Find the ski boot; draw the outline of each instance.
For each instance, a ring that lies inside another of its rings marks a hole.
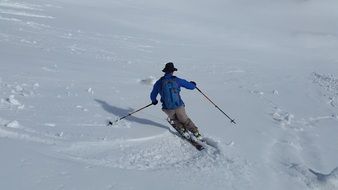
[[[177,132],[182,136],[187,139],[191,139],[189,132],[183,127],[177,127],[177,125],[176,125],[174,120],[172,120],[169,118],[167,118],[167,120],[172,126],[173,127],[174,127]]]
[[[194,133],[193,134],[197,140],[204,142],[202,141],[204,141],[202,136],[198,131]]]
[[[177,129],[178,131],[184,138],[189,139],[191,138],[189,132],[184,128],[182,127]]]

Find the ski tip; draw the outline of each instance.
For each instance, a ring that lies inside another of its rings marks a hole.
[[[201,146],[202,147],[197,147],[196,146],[197,150],[201,151],[205,149],[205,147]]]

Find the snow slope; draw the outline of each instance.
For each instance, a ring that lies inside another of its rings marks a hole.
[[[288,189],[333,190],[338,189],[338,67],[338,23],[337,1],[333,0],[258,0],[254,1],[244,0],[175,0],[169,1],[103,0],[93,1],[57,0],[53,1],[37,0],[0,0],[0,189],[196,189]],[[150,91],[154,82],[161,77],[164,64],[172,60],[178,69],[177,76],[196,81],[200,89],[206,94],[238,123],[234,126],[197,91],[182,90],[182,94],[189,115],[207,138],[216,145],[199,153],[190,145],[174,135],[170,129],[159,106],[151,107],[121,121],[111,128],[104,126],[107,119],[113,120],[148,104]]]

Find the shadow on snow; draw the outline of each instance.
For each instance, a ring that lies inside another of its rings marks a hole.
[[[133,111],[134,111],[133,109],[129,108],[130,109],[125,109],[114,106],[109,104],[105,101],[97,99],[94,100],[99,103],[105,111],[106,111],[120,117],[127,115]],[[163,128],[168,130],[169,128],[169,127],[159,123],[152,121],[148,119],[140,118],[132,115],[130,116],[125,118],[125,120],[126,120],[139,123],[142,124],[154,126],[156,127]]]

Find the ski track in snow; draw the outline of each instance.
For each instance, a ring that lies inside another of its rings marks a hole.
[[[46,24],[45,19],[55,19],[55,17],[47,14],[47,9],[60,9],[61,7],[49,4],[39,4],[41,5],[27,3],[23,3],[15,1],[5,1],[0,3],[0,21],[8,22],[11,25],[18,29],[13,33],[6,33],[5,31],[0,33],[0,42],[5,41],[17,45],[23,45],[34,48],[40,49],[47,52],[58,52],[64,49],[67,49],[69,54],[74,55],[80,55],[89,54],[99,60],[115,61],[117,58],[113,51],[101,48],[102,47],[88,46],[87,44],[93,41],[97,42],[98,41],[105,42],[109,38],[121,38],[122,41],[129,40],[119,36],[106,36],[98,34],[89,33],[85,33],[80,30],[69,30],[61,28],[56,28]],[[49,37],[41,41],[41,34]]]
[[[319,125],[321,121],[330,120],[334,121],[338,124],[338,115],[334,114],[325,116],[312,117],[299,119],[294,114],[284,110],[279,107],[271,99],[267,98],[264,92],[257,90],[249,90],[250,94],[257,95],[265,102],[272,106],[273,111],[271,113],[272,120],[280,127],[279,137],[273,140],[267,148],[267,152],[265,162],[270,165],[277,173],[280,172],[280,168],[283,168],[285,173],[287,173],[291,178],[291,180],[296,180],[301,181],[306,189],[317,190],[334,190],[338,189],[338,168],[333,169],[329,174],[323,174],[314,171],[304,164],[304,158],[310,158],[316,163],[320,163],[321,159],[318,154],[320,147],[319,147],[312,143],[313,135],[309,131],[310,129]],[[330,75],[323,75],[316,73],[312,73],[313,84],[316,84],[322,88],[320,95],[326,99],[327,97],[329,106],[335,107],[335,101],[338,95],[338,79]],[[273,94],[278,95],[278,91],[273,89]],[[276,163],[282,167],[276,167]]]
[[[26,26],[37,29],[47,28],[50,26],[43,24],[35,22],[37,21],[32,21],[32,18],[45,19],[52,19],[55,17],[43,14],[45,11],[45,7],[47,6],[41,5],[31,4],[18,2],[10,1],[3,1],[1,2],[0,3],[0,20],[6,21],[8,22],[12,22],[12,24],[19,24],[22,26]]]
[[[0,119],[0,137],[2,138],[6,138],[16,140],[20,140],[30,142],[39,143],[48,145],[52,145],[57,143],[60,139],[57,138],[57,136],[53,136],[36,131],[23,126],[17,121],[16,120],[12,120],[12,121],[1,118]]]
[[[46,15],[41,14],[43,11],[44,13],[44,6],[42,5],[32,4],[20,2],[10,1],[4,1],[0,2],[0,14],[4,15],[13,16],[27,17],[46,18],[54,18],[54,17]]]
[[[71,145],[63,150],[58,150],[73,159],[82,161],[90,164],[125,169],[148,170],[152,170],[190,167],[204,169],[227,164],[226,163],[226,159],[220,150],[210,147],[209,147],[204,151],[196,151],[194,147],[169,132],[164,133],[159,135],[133,139],[120,139],[111,141],[79,142]]]
[[[48,52],[61,52],[66,49],[67,53],[71,55],[88,56],[93,57],[97,60],[113,62],[126,62],[130,65],[130,61],[120,57],[116,52],[122,49],[135,50],[141,52],[151,53],[155,45],[159,43],[158,41],[151,39],[146,39],[128,35],[120,35],[116,34],[112,35],[105,35],[98,33],[91,33],[80,30],[59,28],[50,26],[45,20],[55,19],[54,16],[46,14],[48,10],[46,9],[58,9],[63,8],[55,5],[47,4],[40,5],[11,1],[6,1],[4,2],[0,2],[0,21],[7,22],[19,29],[12,33],[6,33],[5,31],[0,33],[0,42],[5,41],[12,44],[18,45],[22,45],[34,48]],[[107,42],[107,39],[112,40],[119,46],[119,50],[113,49],[108,49],[93,45],[94,43],[103,44]],[[48,71],[55,71],[47,67],[42,68]],[[48,36],[41,40],[41,35]],[[149,45],[139,45],[144,43]]]
[[[93,166],[97,166],[110,167],[129,170],[154,171],[162,171],[167,170],[176,171],[178,175],[182,175],[176,183],[189,183],[193,182],[206,188],[212,186],[219,187],[220,184],[225,185],[229,185],[227,181],[236,179],[243,182],[243,186],[249,186],[249,181],[251,172],[247,161],[234,154],[227,155],[226,149],[228,148],[226,144],[217,144],[217,148],[209,147],[202,151],[198,151],[188,143],[168,131],[161,134],[153,136],[131,139],[120,139],[108,141],[108,140],[88,142],[78,142],[65,146],[62,148],[58,147],[55,151],[64,158],[76,161]],[[205,182],[212,179],[213,185],[205,184]],[[214,174],[221,171],[222,175]]]

